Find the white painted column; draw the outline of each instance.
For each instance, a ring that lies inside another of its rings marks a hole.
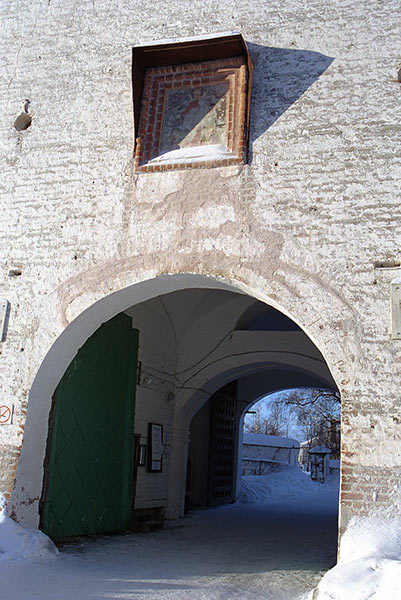
[[[173,428],[171,442],[171,454],[169,474],[168,493],[168,501],[167,508],[165,512],[165,527],[171,527],[179,526],[184,515],[185,497],[189,436],[189,427],[184,423],[180,422],[179,424],[175,422]],[[176,417],[175,421],[179,421]]]

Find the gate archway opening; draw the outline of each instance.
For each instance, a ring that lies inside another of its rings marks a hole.
[[[241,486],[241,475],[267,474],[269,464],[278,466],[282,463],[310,471],[309,450],[317,446],[325,446],[336,463],[332,462],[332,468],[339,476],[340,422],[340,401],[337,389],[322,387],[320,380],[310,375],[267,367],[258,373],[234,380],[217,390],[196,414],[191,422],[186,491],[186,508],[211,506],[233,502],[239,497]],[[266,403],[270,398],[274,398],[275,405],[281,412],[279,425],[272,429],[272,419],[261,417],[256,427],[249,427],[247,432],[253,434],[253,441],[245,439],[247,431],[244,421],[249,410],[262,402]],[[284,388],[268,389],[279,375],[291,383],[291,389]],[[247,460],[243,460],[243,444],[252,444],[255,456],[248,449]],[[328,401],[339,405],[329,415]],[[295,386],[297,381],[309,382],[309,387]],[[268,445],[277,448],[276,452],[266,450]],[[297,415],[291,414],[291,399],[294,412],[298,409]],[[327,451],[327,476],[329,471]],[[265,453],[260,449],[266,445]],[[264,386],[267,391],[260,393]]]
[[[43,516],[47,499],[43,492],[53,476],[49,465],[52,432],[48,427],[54,393],[91,336],[118,313],[130,320],[130,327],[139,331],[139,346],[136,376],[131,377],[131,397],[136,396],[135,415],[132,419],[133,436],[122,445],[125,459],[121,461],[124,469],[133,461],[131,488],[133,514],[142,522],[180,519],[184,512],[189,430],[193,417],[205,410],[210,398],[218,389],[235,381],[238,393],[251,389],[254,399],[258,389],[264,393],[282,386],[283,377],[294,384],[336,386],[331,373],[320,351],[300,326],[276,308],[230,283],[204,276],[163,276],[136,285],[101,300],[74,320],[57,339],[43,361],[32,386],[23,448],[12,501],[18,518],[34,526],[38,523],[38,500],[27,504],[25,496],[40,498]],[[73,443],[74,464],[69,475],[78,482],[70,494],[77,498],[88,490],[79,467],[83,458]]]
[[[299,456],[297,462],[305,472],[310,472],[310,462],[309,451],[316,446],[321,446],[330,451],[330,457],[334,462],[331,470],[339,470],[341,451],[341,396],[336,388],[297,387],[278,390],[258,398],[243,410],[240,426],[245,436],[246,432],[252,435],[259,434],[277,438],[286,437],[299,442]]]
[[[316,561],[315,548],[320,547],[325,568],[329,568],[335,563],[338,547],[339,488],[340,460],[333,459],[327,454],[316,456],[320,461],[312,466],[308,464],[308,450],[321,443],[322,439],[309,439],[305,445],[284,435],[243,434],[244,415],[263,398],[256,396],[250,403],[248,394],[252,394],[251,382],[260,384],[269,380],[274,371],[267,370],[255,375],[249,375],[229,383],[218,389],[195,415],[191,423],[186,488],[185,510],[196,518],[206,509],[220,506],[223,511],[218,513],[233,537],[250,539],[256,535],[262,538],[268,531],[280,539],[274,552],[278,564],[287,564],[289,569],[295,569],[297,564],[291,548],[291,540],[295,539],[306,563]],[[312,388],[299,387],[295,390],[300,394],[310,392]],[[337,393],[336,388],[320,388],[320,392]],[[287,373],[287,379],[293,387],[295,374]],[[273,397],[286,389],[272,391],[267,397]],[[212,510],[211,519],[216,520],[217,516]],[[309,381],[316,386],[316,381],[311,377]],[[314,478],[314,471],[320,476]]]

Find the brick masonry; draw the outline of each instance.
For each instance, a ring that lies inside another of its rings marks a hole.
[[[400,259],[400,161],[399,4],[394,0],[386,2],[357,0],[311,1],[277,0],[267,3],[245,0],[236,6],[227,0],[183,3],[137,1],[135,6],[124,0],[111,8],[109,2],[55,3],[2,0],[1,95],[2,218],[0,224],[2,295],[11,302],[10,321],[1,356],[2,395],[15,404],[14,425],[0,427],[0,491],[11,493],[28,410],[34,422],[36,408],[46,400],[39,396],[28,406],[28,397],[41,365],[57,340],[71,323],[95,302],[130,285],[168,273],[198,273],[230,281],[282,309],[300,324],[322,352],[343,395],[343,475],[341,508],[343,526],[352,515],[398,506],[401,456],[399,392],[401,341],[390,339],[389,286],[400,270],[374,268],[377,261]],[[135,174],[131,79],[131,47],[157,39],[231,30],[240,29],[248,43],[255,66],[251,109],[249,165]],[[23,132],[12,126],[27,104],[33,123]],[[46,422],[34,425],[46,432]],[[8,275],[19,268],[21,276]]]

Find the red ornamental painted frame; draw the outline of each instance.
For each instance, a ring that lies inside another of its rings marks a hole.
[[[141,172],[153,172],[176,169],[223,166],[243,163],[247,137],[247,111],[248,71],[245,57],[240,56],[231,58],[204,61],[160,67],[151,67],[146,70],[142,100],[138,134],[135,152],[135,170]],[[180,90],[201,88],[205,89],[223,85],[228,88],[225,100],[225,129],[226,133],[224,157],[202,153],[203,149],[207,150],[207,146],[200,145],[196,158],[185,147],[178,158],[175,154],[170,160],[168,152],[161,157],[161,144],[164,120],[168,104],[168,94]]]

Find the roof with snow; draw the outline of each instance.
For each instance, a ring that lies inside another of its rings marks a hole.
[[[309,453],[316,454],[331,454],[332,451],[329,449],[323,446],[315,446],[309,450]]]
[[[249,433],[244,433],[243,440],[243,444],[247,445],[266,446],[272,447],[293,448],[300,448],[300,444],[297,440],[285,437],[268,435],[263,434]]]

